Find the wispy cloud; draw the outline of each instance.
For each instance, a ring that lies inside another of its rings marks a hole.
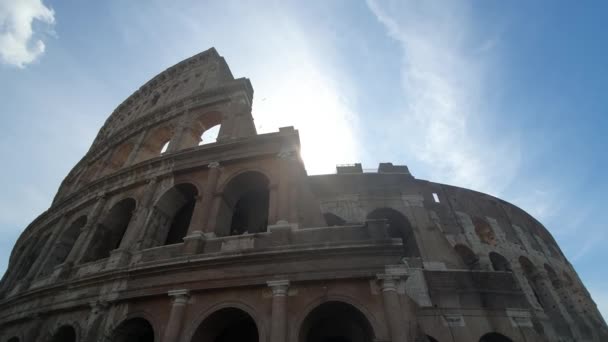
[[[34,32],[33,23],[36,20],[52,26],[55,23],[54,12],[51,8],[45,6],[41,0],[0,0],[0,59],[3,63],[12,65],[22,68],[26,65],[34,61],[45,52],[45,44],[42,39],[38,36],[39,32]]]
[[[480,101],[486,88],[484,66],[491,62],[488,52],[498,44],[496,36],[480,37],[470,22],[470,10],[466,3],[457,1],[441,2],[399,1],[379,2],[368,0],[368,6],[376,17],[385,27],[389,35],[402,45],[402,84],[407,102],[407,107],[402,114],[401,127],[407,127],[408,137],[404,142],[410,154],[430,167],[433,179],[498,194],[504,189],[517,172],[520,161],[518,141],[502,132],[497,132],[492,139],[475,128],[478,123],[489,118],[491,113],[484,112]],[[393,139],[403,140],[401,132],[394,132]]]

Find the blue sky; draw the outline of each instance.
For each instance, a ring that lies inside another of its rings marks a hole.
[[[567,1],[346,1],[270,2],[220,1],[102,1],[0,0],[0,85],[1,121],[0,150],[4,166],[0,171],[0,273],[4,272],[12,245],[26,225],[48,207],[62,179],[87,150],[97,132],[114,107],[154,75],[181,60],[213,46],[225,57],[236,77],[250,77],[255,90],[254,115],[259,132],[271,132],[291,124],[300,130],[304,158],[310,173],[332,173],[336,164],[361,161],[369,169],[384,161],[407,164],[416,177],[471,188],[507,199],[534,215],[552,232],[606,317],[608,313],[608,269],[603,263],[608,257],[608,212],[605,205],[607,157],[608,101],[605,95],[608,73],[608,33],[605,25],[608,3],[597,1],[581,6]]]

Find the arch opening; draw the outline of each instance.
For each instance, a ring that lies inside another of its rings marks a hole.
[[[472,270],[478,270],[482,268],[479,262],[479,258],[477,256],[470,248],[466,246],[461,244],[454,245],[455,250],[460,257],[466,268]]]
[[[244,342],[259,342],[259,333],[256,323],[250,315],[244,311],[236,308],[223,308],[213,313],[202,321],[196,330],[192,338],[191,342],[231,342],[235,341]]]
[[[420,252],[415,238],[413,229],[408,219],[403,214],[396,210],[391,208],[377,208],[367,215],[367,219],[385,219],[387,222],[389,236],[395,238],[401,238],[402,240],[404,251],[404,256],[413,257],[420,257]]]
[[[480,338],[479,342],[513,342],[511,339],[501,334],[497,333],[487,333]]]
[[[512,272],[512,269],[510,264],[506,258],[500,254],[495,252],[490,252],[489,255],[490,261],[492,265],[492,268],[496,271]]]
[[[218,123],[213,126],[208,128],[204,130],[200,136],[200,139],[198,144],[199,146],[216,142],[220,131],[221,125]]]
[[[154,342],[154,331],[152,326],[146,319],[142,318],[133,318],[127,320],[123,322],[117,327],[113,331],[111,336],[110,341],[115,342]]]
[[[107,172],[111,172],[119,169],[123,167],[127,161],[134,147],[132,143],[128,142],[121,145],[113,152],[108,164]]]
[[[154,233],[153,241],[152,245],[157,246],[181,243],[188,230],[197,200],[198,191],[196,187],[189,183],[183,183],[175,186],[165,192],[154,206],[152,213],[148,221],[147,225],[151,227],[150,231]]]
[[[76,332],[74,328],[72,326],[68,325],[64,325],[59,328],[53,335],[50,340],[50,342],[76,342]]]
[[[485,219],[476,216],[472,218],[472,220],[476,234],[482,243],[488,244],[494,246],[497,244],[496,238],[495,234],[490,225]]]
[[[311,311],[304,320],[300,328],[298,342],[372,342],[374,338],[373,328],[367,319],[358,309],[351,305],[343,302],[332,301],[321,304]]]
[[[546,271],[550,281],[554,289],[558,290],[562,287],[562,283],[557,274],[551,266],[547,264],[544,264],[545,271]]]
[[[48,262],[43,270],[41,270],[41,275],[46,275],[53,271],[54,267],[63,263],[67,258],[74,246],[80,234],[81,230],[87,224],[87,217],[83,215],[72,222],[68,228],[61,235],[47,261]]]
[[[166,141],[164,144],[163,142],[160,152],[161,155],[167,152],[169,145],[170,141]]]
[[[103,220],[98,225],[87,254],[82,262],[89,262],[109,257],[111,251],[118,248],[131,220],[136,204],[135,200],[131,198],[126,198],[117,203],[112,207]]]
[[[250,171],[238,175],[227,184],[224,190],[217,219],[216,236],[239,235],[251,233],[257,233],[266,231],[268,223],[269,197],[269,181],[266,176],[258,172]]]
[[[188,145],[194,146],[207,144],[216,142],[219,136],[222,124],[222,113],[215,111],[210,112],[206,112],[195,118],[191,126],[191,130],[190,132],[191,136],[190,140],[193,141]]]
[[[559,310],[558,302],[557,302],[548,286],[546,281],[543,280],[543,276],[529,259],[524,256],[520,256],[519,261],[525,277],[529,284],[538,303],[553,322],[556,329],[557,334],[561,336],[572,337],[572,333],[567,322]]]
[[[24,250],[20,256],[19,261],[14,269],[16,273],[15,279],[19,281],[28,275],[34,264],[39,257],[39,253],[40,251],[48,240],[50,236],[50,232],[46,232],[46,233],[38,238],[34,237],[28,242],[23,245]]]
[[[167,152],[170,147],[174,131],[172,124],[167,124],[167,125],[157,128],[147,133],[144,142],[136,153],[136,162],[140,162],[148,159],[157,157]]]
[[[9,342],[20,342],[20,339],[16,336],[14,336],[10,338],[6,341]]]

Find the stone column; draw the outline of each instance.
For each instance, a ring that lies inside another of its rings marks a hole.
[[[146,136],[146,131],[142,131],[138,136],[136,141],[134,144],[131,152],[124,164],[125,167],[128,166],[132,165],[136,159]]]
[[[189,297],[189,290],[185,289],[181,289],[179,290],[173,290],[168,292],[169,296],[173,297],[172,305],[170,314],[169,319],[167,323],[164,335],[162,342],[175,342],[179,341],[181,330],[183,318],[185,310]]]
[[[397,287],[400,280],[401,276],[393,274],[379,274],[377,277],[382,292],[385,314],[392,342],[404,342],[408,341],[407,337],[408,337],[406,325],[403,318],[400,300],[400,297],[397,291]]]
[[[24,342],[33,342],[37,341],[42,332],[42,328],[44,321],[38,312],[29,316],[30,322],[26,323],[27,328],[24,331]]]
[[[279,159],[279,178],[277,194],[277,219],[276,224],[278,225],[282,224],[293,223],[293,217],[297,216],[293,207],[295,205],[293,196],[291,195],[293,191],[291,178],[293,177],[293,164],[296,159],[295,151],[282,151],[277,156]]]
[[[104,332],[100,331],[102,324],[107,315],[106,315],[109,304],[104,301],[93,301],[89,303],[91,310],[87,319],[85,329],[82,335],[83,336],[82,341],[87,342],[94,342]]]
[[[189,229],[189,233],[198,230],[209,233],[212,227],[209,227],[209,216],[212,204],[217,188],[217,184],[221,171],[221,166],[219,162],[215,161],[208,164],[208,172],[206,184],[202,196],[200,215],[192,220]]]
[[[272,308],[271,325],[270,342],[283,342],[287,341],[287,299],[289,284],[290,284],[288,280],[275,280],[273,281],[268,281],[267,284],[272,290]]]
[[[187,126],[190,115],[189,114],[189,110],[186,110],[184,114],[180,118],[178,122],[177,126],[171,138],[170,143],[168,147],[167,152],[175,152],[185,147],[186,146],[182,146],[184,134],[187,130]]]
[[[120,249],[128,248],[131,250],[140,250],[148,233],[146,224],[152,205],[153,199],[159,184],[158,178],[150,178],[137,207],[133,213],[132,219],[128,226],[121,243]]]
[[[207,181],[202,194],[197,201],[190,224],[187,235],[184,239],[184,252],[187,254],[195,254],[200,252],[204,245],[205,234],[212,233],[212,228],[209,224],[209,216],[216,190],[218,180],[220,175],[221,169],[220,163],[215,161],[208,164],[208,168]]]
[[[79,261],[82,257],[92,238],[95,231],[94,227],[96,227],[100,216],[104,208],[107,201],[107,196],[103,195],[97,198],[98,199],[91,213],[87,218],[87,222],[85,226],[81,228],[81,232],[78,237],[72,249],[68,255],[64,263],[64,268],[71,268],[71,266]]]
[[[26,278],[28,282],[38,277],[49,261],[49,254],[53,252],[58,245],[59,245],[60,241],[58,240],[64,230],[66,224],[67,218],[64,214],[60,219],[56,225],[55,225],[48,242],[47,242],[42,250],[38,255],[37,259],[30,269]]]

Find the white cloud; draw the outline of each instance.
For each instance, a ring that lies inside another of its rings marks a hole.
[[[54,11],[43,4],[41,0],[0,0],[0,59],[3,63],[14,65],[21,68],[37,59],[45,50],[45,44],[36,34],[33,29],[33,22],[37,20],[46,24],[53,25],[55,21],[54,16]]]
[[[429,167],[431,179],[489,192],[496,195],[502,192],[517,172],[520,161],[518,142],[503,132],[487,133],[475,128],[491,117],[481,109],[484,92],[488,86],[485,82],[485,65],[491,62],[488,53],[499,43],[495,36],[479,39],[471,24],[469,9],[466,3],[457,1],[441,2],[402,1],[377,3],[373,0],[368,0],[368,6],[376,17],[385,27],[389,35],[402,45],[402,84],[407,103],[399,126],[407,128],[408,138],[403,140],[402,129],[391,133],[391,139],[402,142],[410,154]]]

